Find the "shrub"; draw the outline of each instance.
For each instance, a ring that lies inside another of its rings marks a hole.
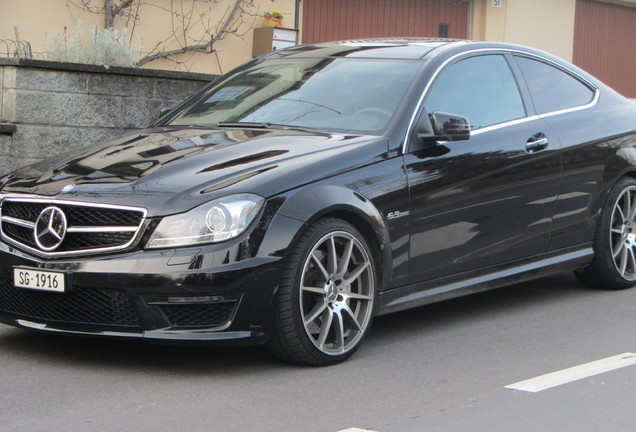
[[[47,41],[47,48],[46,59],[54,61],[119,66],[134,66],[140,56],[141,50],[141,44],[131,43],[127,28],[117,29],[112,29],[93,27],[86,41],[82,37],[81,23],[78,23],[73,37],[69,40],[65,29],[64,34],[54,34],[46,37]]]

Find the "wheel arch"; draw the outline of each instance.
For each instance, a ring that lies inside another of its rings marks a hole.
[[[636,185],[636,176],[632,172],[620,176],[612,186],[606,197],[595,231],[593,247],[595,252],[592,261],[583,269],[574,273],[580,281],[589,286],[612,290],[629,288],[636,284],[636,265],[633,252],[634,244],[633,238],[634,234],[633,210],[634,206],[633,198],[627,200],[627,212],[620,211],[620,216],[617,220],[614,216],[616,208],[623,208],[623,204],[618,204],[625,193],[632,194]]]
[[[630,177],[634,179],[636,179],[636,167],[633,167],[632,169],[623,173],[619,178],[619,179],[623,177]]]
[[[321,218],[330,217],[341,219],[351,224],[360,232],[371,249],[377,262],[378,281],[381,287],[387,286],[392,274],[391,267],[392,262],[388,229],[381,213],[370,200],[359,193],[346,187],[334,185],[317,185],[289,193],[277,213],[302,221],[303,225],[295,235],[293,241],[297,239],[307,227]]]
[[[607,163],[599,179],[598,187],[590,202],[588,209],[592,220],[596,220],[604,206],[608,198],[611,191],[620,180],[625,177],[630,177],[636,179],[636,167],[632,161],[636,162],[636,152],[632,152],[633,149],[624,150],[626,147],[619,147],[612,158],[613,163]]]

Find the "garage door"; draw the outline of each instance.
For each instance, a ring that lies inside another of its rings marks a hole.
[[[577,0],[576,9],[573,62],[603,81],[627,97],[636,98],[636,49],[634,45],[636,38],[636,7],[621,6],[590,0]]]
[[[469,1],[465,0],[303,0],[303,43],[310,43],[324,41],[378,37],[413,36],[467,38],[469,7]]]

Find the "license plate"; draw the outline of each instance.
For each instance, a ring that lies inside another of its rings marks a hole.
[[[32,269],[20,268],[14,268],[14,285],[17,287],[38,290],[57,292],[64,292],[66,285],[66,277],[65,273],[57,272],[44,271]]]

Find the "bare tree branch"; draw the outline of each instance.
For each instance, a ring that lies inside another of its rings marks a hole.
[[[231,8],[227,8],[230,12],[225,14],[219,23],[220,27],[213,33],[210,28],[206,28],[205,33],[211,39],[203,44],[202,40],[188,44],[187,38],[181,47],[176,49],[160,51],[146,55],[137,62],[135,66],[141,66],[155,60],[171,57],[190,52],[200,52],[209,53],[214,52],[213,47],[215,42],[224,38],[229,34],[236,34],[238,30],[238,25],[242,24],[242,21],[238,19],[237,15],[244,11],[243,7],[247,4],[251,4],[251,0],[236,0]],[[181,22],[184,33],[184,38],[186,38],[186,33],[191,23],[192,14],[186,15],[183,11],[181,17]]]
[[[137,67],[155,60],[183,54],[190,52],[198,52],[209,53],[212,45],[214,44],[212,40],[205,44],[191,45],[184,46],[184,47],[172,50],[158,52],[154,54],[145,56],[136,63]]]
[[[207,12],[191,0],[186,0],[190,3],[187,7],[182,0],[170,0],[170,6],[165,7],[153,2],[143,2],[143,0],[103,0],[103,7],[94,5],[95,0],[67,0],[67,3],[91,13],[105,15],[105,28],[115,28],[115,21],[118,16],[125,16],[125,27],[132,28],[131,35],[140,19],[142,7],[153,7],[169,13],[171,22],[169,34],[166,38],[160,41],[137,62],[135,66],[140,66],[159,59],[165,59],[179,64],[183,63],[174,57],[189,53],[215,53],[214,44],[230,35],[234,35],[242,38],[249,31],[242,28],[246,25],[243,15],[257,16],[249,11],[254,9],[254,0],[234,0],[224,11],[220,20],[214,19],[212,12],[213,6],[209,3]],[[179,48],[168,48],[175,45]]]
[[[129,7],[133,4],[133,0],[121,0],[123,1],[119,4],[112,7],[114,17],[120,14],[123,10]],[[106,0],[106,3],[111,2],[112,4],[113,0]]]

